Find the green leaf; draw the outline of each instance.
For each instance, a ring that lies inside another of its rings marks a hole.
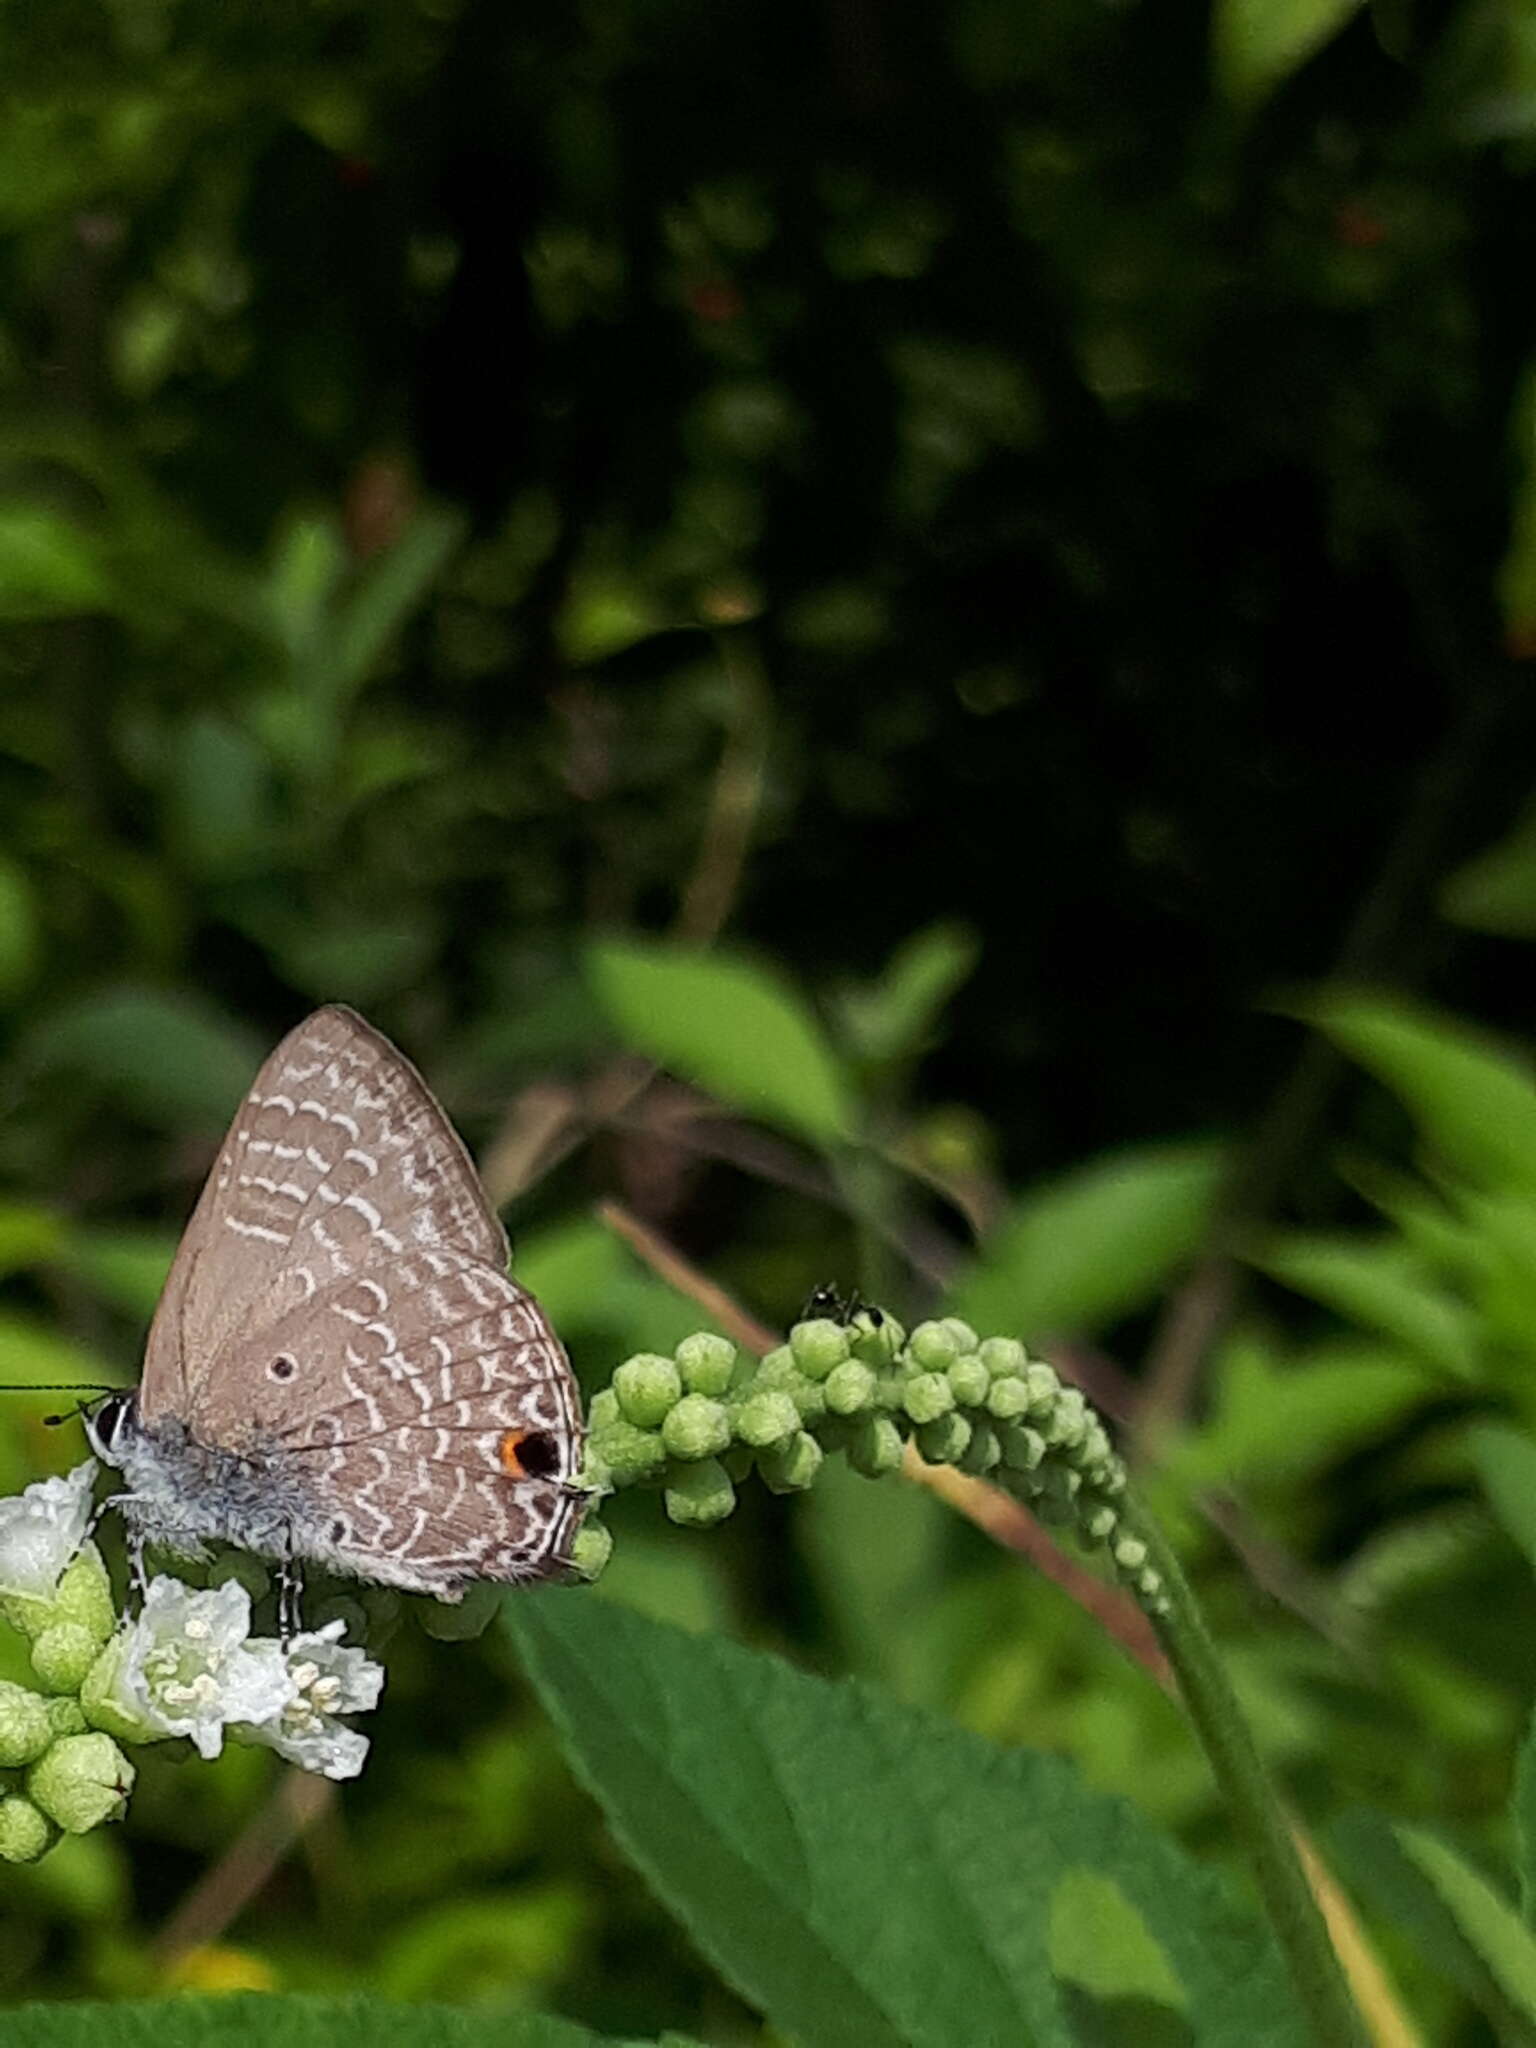
[[[131,988],[106,989],[59,1008],[32,1032],[22,1059],[34,1072],[74,1074],[86,1080],[145,1122],[172,1129],[221,1127],[234,1112],[261,1061],[262,1049],[255,1037],[199,997]]]
[[[6,855],[0,853],[0,1002],[7,1002],[24,991],[35,975],[40,949],[39,923],[35,891],[24,867]]]
[[[480,2013],[447,2006],[398,2005],[367,1999],[238,1994],[215,1997],[180,1996],[164,2000],[102,2004],[79,2002],[26,2006],[6,2013],[6,2048],[375,2048],[384,2041],[392,2048],[588,2048],[609,2039],[567,2020],[500,2010]],[[689,2048],[679,2037],[671,2036],[678,2048]]]
[[[37,1204],[0,1200],[0,1276],[48,1263],[56,1256],[64,1239],[64,1224],[60,1215]]]
[[[1213,1373],[1214,1405],[1208,1419],[1178,1448],[1178,1469],[1187,1487],[1227,1484],[1239,1476],[1265,1490],[1323,1468],[1356,1446],[1374,1441],[1440,1391],[1435,1380],[1413,1363],[1380,1347],[1358,1342],[1320,1347],[1299,1360],[1277,1358],[1261,1338],[1243,1332],[1223,1346],[1219,1370]]]
[[[1337,1311],[1345,1319],[1395,1339],[1446,1374],[1463,1380],[1474,1376],[1477,1360],[1478,1323],[1467,1307],[1437,1286],[1423,1261],[1400,1240],[1293,1232],[1274,1234],[1251,1262],[1277,1281]]]
[[[252,738],[229,722],[211,714],[199,714],[178,731],[174,739],[167,793],[167,829],[184,858],[200,878],[228,878],[270,860],[274,826],[267,763]]]
[[[1533,1715],[1520,1750],[1510,1811],[1511,1829],[1514,1839],[1522,1915],[1528,1926],[1536,1925],[1536,1714]]]
[[[1196,1249],[1223,1172],[1224,1154],[1214,1144],[1141,1147],[1100,1158],[1025,1196],[1007,1215],[952,1291],[952,1309],[984,1332],[1027,1336],[1096,1330],[1154,1300],[1169,1277]]]
[[[1092,1792],[1062,1760],[1000,1747],[858,1683],[828,1684],[757,1651],[659,1626],[587,1592],[541,1592],[509,1601],[503,1613],[537,1687],[621,1843],[707,1955],[777,2029],[809,2048],[953,2048],[957,2040],[1066,2048],[1075,2040],[1051,1966],[1054,1899],[1085,1872],[1111,1883],[1164,1965],[1199,2040],[1299,2045],[1304,2035],[1268,1935],[1233,1904],[1223,1887],[1122,1801]]]
[[[75,523],[45,506],[12,501],[0,505],[0,617],[15,621],[39,619],[97,610],[108,601],[111,586],[101,570],[96,543]]]
[[[765,969],[738,959],[640,943],[609,941],[589,949],[588,967],[593,986],[614,1024],[634,1048],[729,1103],[822,1145],[848,1137],[852,1120],[846,1077],[819,1025],[799,996]]]
[[[1394,1832],[1406,1858],[1432,1888],[1488,1975],[1529,2025],[1536,2025],[1536,1937],[1523,1924],[1507,1900],[1477,1871],[1446,1844],[1424,1830],[1399,1825]]]
[[[866,987],[847,992],[841,1003],[847,1032],[860,1056],[876,1064],[920,1054],[942,1009],[974,969],[980,948],[975,934],[956,924],[937,924],[914,935],[897,950],[878,979]]]
[[[1398,1003],[1367,997],[1342,997],[1311,1005],[1304,1014],[1342,1049],[1380,1079],[1404,1102],[1426,1141],[1451,1168],[1493,1188],[1513,1187],[1536,1193],[1536,1085],[1524,1063],[1455,1022]]]
[[[1455,870],[1445,881],[1439,893],[1439,909],[1448,920],[1474,930],[1512,938],[1529,939],[1536,936],[1536,807],[1531,807],[1505,837]],[[1536,577],[1536,490],[1530,492],[1530,514],[1534,528],[1527,543],[1532,573]],[[1526,600],[1522,626],[1528,634],[1536,631],[1536,593],[1535,589]]]
[[[1212,19],[1213,59],[1217,85],[1225,98],[1247,109],[1263,99],[1328,43],[1359,10],[1363,0],[1217,0]]]
[[[356,589],[341,608],[328,637],[322,661],[325,688],[337,699],[349,699],[371,678],[395,633],[422,603],[468,528],[461,513],[437,506],[420,510],[398,542],[369,564]]]
[[[1475,1468],[1496,1520],[1536,1568],[1536,1442],[1521,1431],[1501,1424],[1484,1424],[1469,1429],[1466,1440]]]
[[[1345,1869],[1361,1889],[1410,1934],[1427,1959],[1461,1987],[1503,2033],[1522,2043],[1536,2042],[1536,1939],[1504,1896],[1451,1847],[1421,1829],[1391,1823],[1373,1813],[1355,1813],[1330,1832]]]

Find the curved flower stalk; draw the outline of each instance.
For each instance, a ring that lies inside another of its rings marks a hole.
[[[82,1833],[122,1816],[137,1773],[123,1747],[185,1737],[204,1758],[218,1755],[226,1737],[269,1746],[300,1767],[338,1780],[358,1775],[367,1753],[368,1739],[342,1719],[376,1705],[385,1673],[358,1648],[342,1644],[346,1621],[337,1618],[286,1643],[252,1634],[251,1572],[236,1568],[218,1585],[198,1590],[164,1574],[152,1579],[137,1617],[119,1620],[105,1563],[87,1539],[95,1464],[88,1461],[64,1478],[49,1478],[0,1503],[0,1612],[26,1640],[36,1687],[0,1682],[0,1861],[34,1862],[65,1832]]]
[[[1152,1621],[1176,1673],[1192,1722],[1243,1837],[1301,2002],[1320,2041],[1363,2045],[1364,2030],[1275,1796],[1187,1580],[1155,1522],[1128,1494],[1126,1473],[1098,1417],[1079,1393],[1009,1336],[982,1338],[953,1316],[925,1322],[910,1333],[881,1311],[862,1310],[844,1323],[820,1316],[797,1323],[786,1342],[756,1361],[719,1336],[702,1333],[687,1338],[670,1358],[647,1353],[626,1361],[591,1405],[583,1483],[597,1499],[632,1486],[659,1487],[673,1522],[708,1527],[732,1513],[738,1486],[754,1471],[776,1492],[810,1486],[827,1452],[839,1451],[870,1478],[897,1470],[910,1441],[923,1459],[984,1478],[1107,1556],[1112,1571]],[[577,1568],[595,1578],[611,1554],[612,1536],[590,1513],[578,1539]]]

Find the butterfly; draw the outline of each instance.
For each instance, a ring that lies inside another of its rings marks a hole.
[[[181,1240],[153,1321],[138,1390],[112,1395],[85,1417],[92,1449],[124,1477],[117,1504],[135,1541],[197,1559],[216,1541],[295,1567],[306,1562],[373,1583],[458,1601],[472,1581],[529,1582],[565,1573],[586,1498],[574,1483],[583,1447],[579,1391],[563,1348],[535,1299],[507,1273],[508,1242],[461,1141],[415,1067],[353,1010],[331,1004],[308,1016],[267,1058],[238,1111]]]

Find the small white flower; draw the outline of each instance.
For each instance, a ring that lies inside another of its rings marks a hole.
[[[247,1591],[233,1580],[207,1590],[195,1590],[164,1574],[151,1581],[140,1615],[115,1642],[115,1665],[106,1695],[109,1704],[146,1730],[146,1739],[168,1735],[189,1736],[205,1759],[219,1755],[227,1725],[265,1722],[282,1712],[296,1690],[279,1643],[249,1638],[250,1600]]]
[[[278,1712],[259,1723],[236,1729],[241,1739],[266,1745],[303,1768],[340,1781],[360,1773],[369,1746],[368,1738],[341,1723],[337,1716],[371,1710],[377,1703],[384,1681],[384,1667],[370,1660],[361,1648],[341,1645],[344,1623],[338,1618],[317,1631],[298,1635],[287,1647],[287,1673],[293,1691]]]
[[[91,1492],[97,1462],[88,1459],[65,1477],[56,1476],[28,1486],[21,1495],[0,1500],[0,1596],[42,1600],[50,1599],[63,1572],[82,1545],[92,1512]]]

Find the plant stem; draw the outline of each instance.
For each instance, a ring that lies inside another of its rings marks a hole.
[[[1195,1596],[1169,1543],[1142,1501],[1131,1496],[1125,1503],[1123,1527],[1146,1543],[1150,1562],[1160,1574],[1172,1612],[1155,1622],[1199,1741],[1252,1860],[1259,1888],[1315,2040],[1325,2048],[1367,2048],[1368,2038],[1360,2013],[1352,1998],[1315,1897],[1296,1854],[1286,1822]]]

